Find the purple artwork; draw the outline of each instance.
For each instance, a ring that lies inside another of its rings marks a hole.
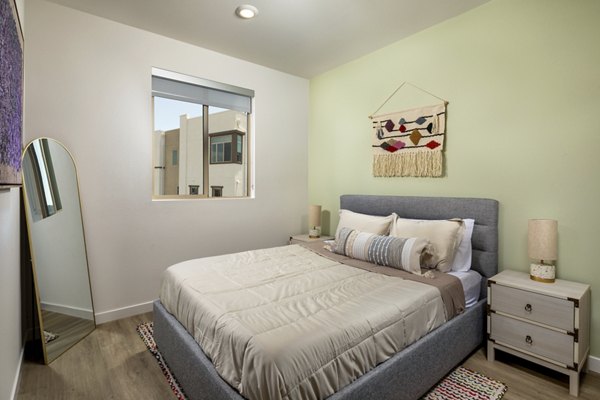
[[[23,54],[21,30],[17,19],[15,6],[12,0],[0,0],[0,185],[12,185],[21,183],[22,120],[23,80]]]

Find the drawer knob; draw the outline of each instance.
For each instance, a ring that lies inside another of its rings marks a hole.
[[[527,335],[525,339],[525,340],[528,345],[532,345],[533,341],[530,335]]]
[[[532,311],[532,307],[531,304],[526,304],[524,308],[526,312],[530,313]]]

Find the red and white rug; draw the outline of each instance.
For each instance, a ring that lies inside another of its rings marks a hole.
[[[159,351],[153,337],[153,322],[148,322],[139,325],[136,330],[145,344],[147,348],[157,361],[168,383],[177,399],[182,400],[187,400],[185,395],[179,384],[166,363]]]
[[[507,390],[507,386],[499,381],[489,378],[482,374],[463,367],[459,366],[450,373],[429,392],[421,399],[426,400],[467,400],[498,400],[502,398]]]

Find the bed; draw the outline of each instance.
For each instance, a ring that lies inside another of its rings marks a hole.
[[[473,255],[471,269],[481,274],[483,280],[478,301],[464,312],[404,349],[330,396],[329,399],[417,399],[473,351],[479,347],[483,341],[486,288],[485,280],[497,273],[498,201],[487,199],[359,195],[345,195],[340,197],[340,208],[360,213],[384,216],[394,212],[404,218],[425,219],[474,218],[475,222],[472,239]],[[215,368],[194,339],[176,318],[168,312],[159,300],[154,305],[154,335],[159,349],[189,399],[244,399],[241,395],[219,376]]]

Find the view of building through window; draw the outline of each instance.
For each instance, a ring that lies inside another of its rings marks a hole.
[[[236,107],[225,108],[227,101],[220,101],[218,106],[201,103],[195,99],[186,102],[181,99],[191,97],[166,94],[163,98],[161,91],[155,89],[155,82],[153,77],[154,122],[153,141],[153,193],[154,197],[169,196],[229,197],[243,197],[249,195],[248,129],[251,114]],[[170,90],[174,81],[157,82]],[[184,92],[189,88],[183,85]],[[190,85],[192,91],[197,88]],[[178,86],[174,86],[177,93]]]

